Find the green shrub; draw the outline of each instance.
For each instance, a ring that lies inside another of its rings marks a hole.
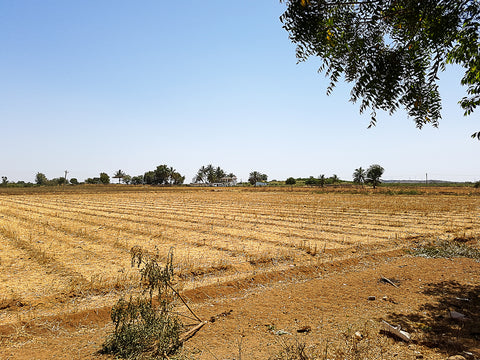
[[[136,266],[140,269],[141,277],[140,283],[143,289],[142,295],[126,300],[122,298],[112,307],[111,318],[115,328],[113,333],[109,336],[103,345],[101,353],[113,354],[118,357],[132,359],[141,359],[155,358],[166,359],[175,354],[182,344],[179,336],[183,325],[178,318],[172,311],[178,293],[173,286],[173,252],[169,252],[166,263],[163,268],[156,259],[145,254],[139,246],[131,249],[132,259],[132,266]],[[156,297],[154,302],[154,293]]]
[[[287,180],[286,178],[285,184],[288,185],[295,185],[296,183],[296,182],[295,178],[291,177],[290,176]]]

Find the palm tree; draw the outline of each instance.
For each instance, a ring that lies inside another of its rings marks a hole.
[[[353,182],[356,184],[363,184],[365,181],[366,175],[366,171],[361,167],[360,166],[357,170],[356,168],[353,174]]]
[[[126,175],[122,170],[118,170],[114,175],[113,178],[118,178],[118,182],[120,185],[121,178],[122,180],[125,175]]]
[[[318,182],[321,187],[324,187],[325,183],[325,175],[323,174],[318,177]]]
[[[383,174],[384,170],[384,168],[379,165],[375,164],[369,167],[366,173],[366,177],[365,182],[366,183],[372,184],[374,189],[381,183],[380,179]]]
[[[194,180],[196,183],[200,183],[201,182],[206,183],[206,167],[204,166],[202,166],[198,171],[196,175]]]
[[[206,178],[208,183],[214,183],[215,181],[215,168],[213,167],[214,166],[210,164],[205,167]]]

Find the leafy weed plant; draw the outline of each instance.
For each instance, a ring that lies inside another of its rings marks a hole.
[[[172,311],[178,292],[174,289],[173,252],[169,252],[165,265],[162,267],[155,258],[143,253],[142,248],[135,247],[131,249],[132,261],[132,266],[136,266],[140,269],[141,277],[142,294],[135,297],[131,296],[128,300],[122,298],[112,307],[111,318],[114,325],[114,331],[107,339],[103,345],[101,352],[115,355],[122,358],[131,359],[147,359],[151,358],[168,359],[178,351],[182,344],[180,337],[182,325],[179,319]]]

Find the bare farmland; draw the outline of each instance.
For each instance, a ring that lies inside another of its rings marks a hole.
[[[177,272],[185,290],[246,278],[253,274],[275,272],[303,266],[315,267],[329,261],[406,248],[414,241],[429,239],[479,238],[480,232],[480,197],[460,193],[456,194],[392,195],[377,193],[322,193],[309,190],[290,191],[286,190],[262,191],[235,189],[159,189],[155,191],[117,191],[70,191],[54,193],[6,194],[0,196],[0,285],[1,303],[0,322],[5,325],[36,317],[96,308],[111,305],[125,289],[136,286],[138,273],[130,267],[130,248],[140,246],[150,253],[165,256],[170,248],[174,248]]]

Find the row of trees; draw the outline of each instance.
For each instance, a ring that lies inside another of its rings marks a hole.
[[[237,178],[233,173],[227,173],[219,166],[215,167],[211,164],[201,167],[197,172],[197,173],[193,179],[193,183],[204,183],[202,184],[211,183],[218,183],[222,182],[222,179],[227,178]]]
[[[165,165],[160,165],[154,170],[145,172],[144,175],[133,176],[133,177],[120,170],[116,171],[111,178],[118,179],[118,183],[138,185],[144,184],[153,185],[178,185],[183,184],[185,177],[183,176],[172,167]],[[49,179],[42,173],[38,172],[35,177],[35,182],[37,185],[46,186],[63,185],[67,184],[76,185],[80,184],[76,178],[72,178],[69,180],[64,177]],[[101,172],[98,177],[89,178],[85,179],[85,184],[110,184],[111,180],[110,176],[106,172]],[[4,176],[2,179],[2,184],[4,185],[8,184],[8,179]]]
[[[147,184],[148,185],[180,185],[184,183],[185,177],[173,168],[164,164],[156,167],[156,169],[146,172],[142,175],[130,176],[120,169],[113,174],[112,178],[118,179],[118,183],[137,185]],[[110,184],[110,177],[105,173],[101,173],[99,178],[87,179],[85,183],[106,184]]]
[[[112,178],[117,179],[119,183],[138,185],[144,184],[151,185],[180,185],[184,183],[185,176],[183,176],[172,167],[165,165],[160,165],[154,170],[145,172],[144,175],[130,176],[120,169],[113,174]],[[232,173],[227,174],[222,168],[209,165],[200,167],[193,181],[195,183],[218,183],[234,179],[236,184],[236,176]],[[381,182],[380,178],[383,174],[384,170],[380,165],[375,164],[364,170],[361,166],[353,172],[353,182],[356,184],[371,184],[375,189]],[[290,177],[284,182],[288,185],[295,185],[298,180],[302,180],[305,185],[310,185],[323,186],[327,184],[335,184],[341,182],[340,178],[336,175],[326,178],[323,174],[316,178],[312,176],[304,179],[297,179]],[[70,184],[75,185],[80,184],[75,177],[68,180],[64,177],[49,179],[43,173],[37,172],[34,182],[38,185],[49,186]],[[248,182],[255,186],[260,183],[264,183],[269,179],[267,175],[258,171],[252,171],[249,175]],[[88,178],[85,181],[86,184],[110,184],[110,177],[106,172],[101,172],[98,177]],[[9,183],[7,177],[2,176],[2,181],[0,185],[5,186]]]
[[[340,183],[341,179],[336,175],[335,174],[328,178],[323,174],[316,178],[312,176],[308,178],[302,179],[298,179],[303,181],[305,185],[316,186],[320,186],[322,187],[327,184],[333,184]],[[294,185],[298,182],[296,178],[291,177],[287,179],[285,183],[288,185]]]
[[[384,172],[384,168],[379,165],[375,164],[370,166],[366,171],[361,167],[355,170],[353,174],[353,182],[360,185],[367,184],[371,184],[375,188],[381,183],[380,179]],[[340,183],[342,180],[335,174],[327,178],[322,174],[316,178],[312,176],[308,178],[304,179],[296,179],[292,177],[287,178],[285,182],[286,185],[295,185],[297,182],[297,180],[302,180],[305,185],[315,186],[319,186],[323,187],[323,185]]]

